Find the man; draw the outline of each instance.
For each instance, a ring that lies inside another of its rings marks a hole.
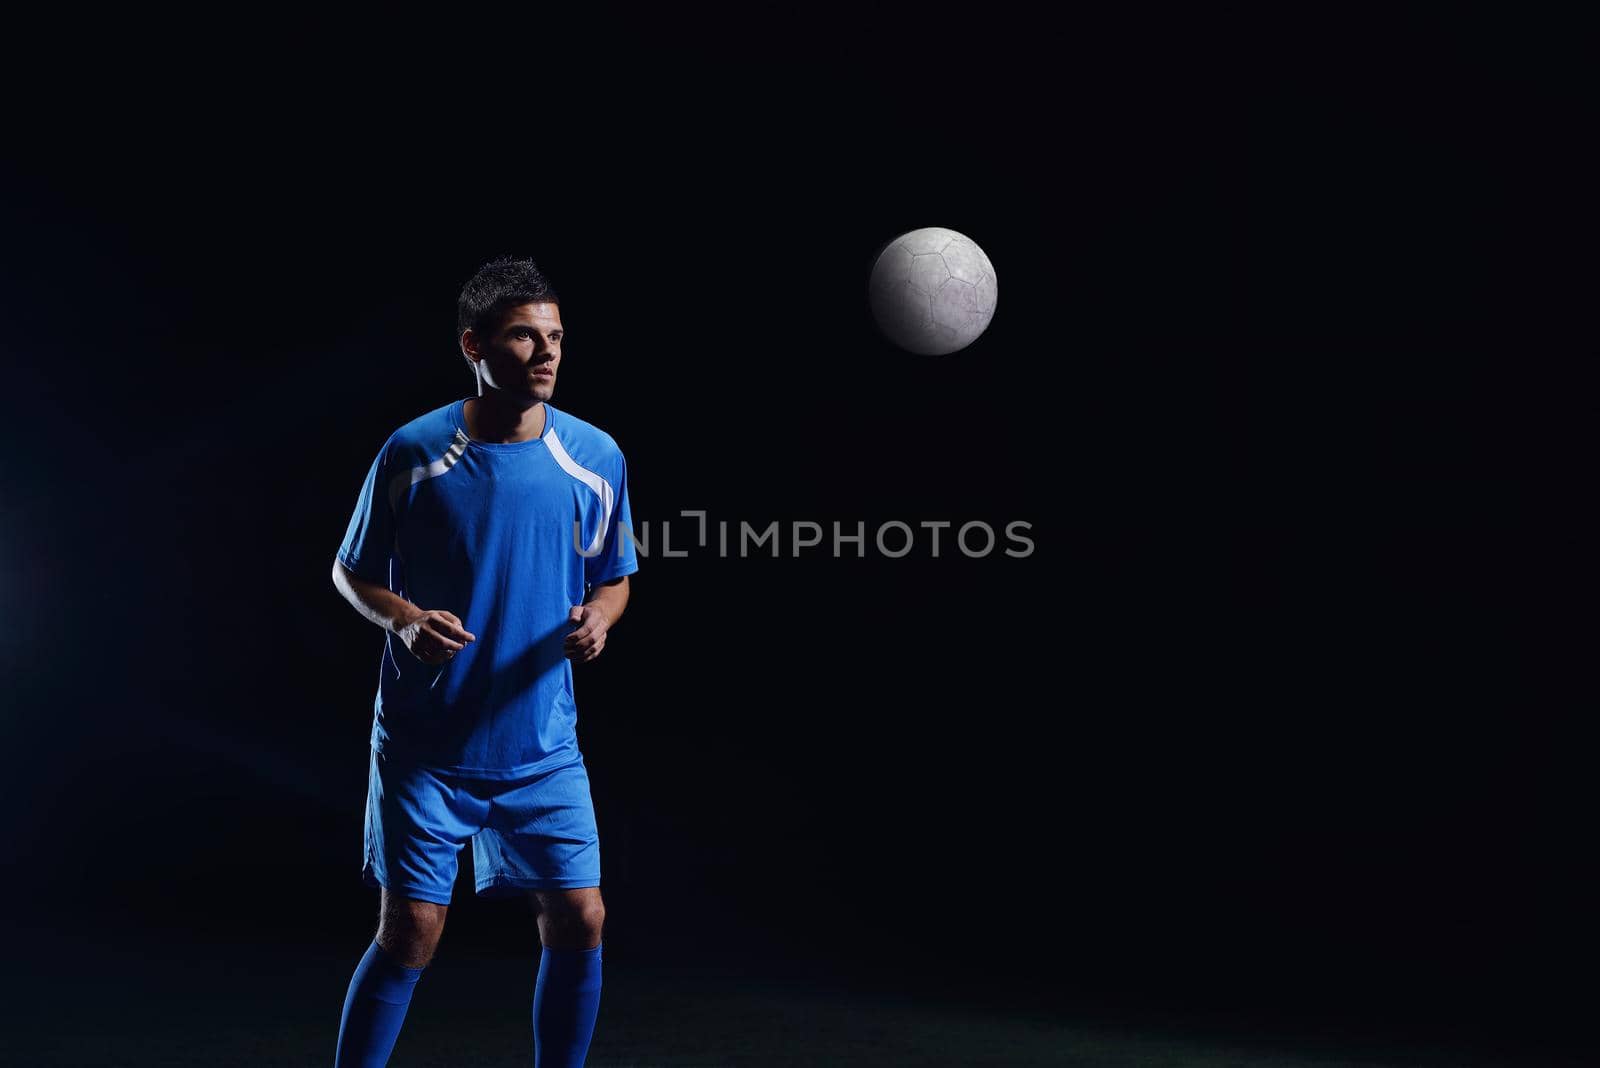
[[[598,839],[586,771],[578,745],[571,664],[597,658],[629,599],[629,575],[637,570],[623,454],[608,433],[549,404],[561,361],[563,331],[556,294],[532,262],[504,257],[482,267],[459,294],[457,335],[478,380],[478,395],[441,406],[403,425],[386,440],[369,471],[333,570],[334,584],[361,614],[386,630],[372,730],[362,879],[380,890],[379,929],[348,986],[335,1065],[385,1065],[398,1035],[413,989],[436,949],[456,876],[458,851],[471,838],[478,895],[529,894],[543,947],[532,1007],[536,1066],[582,1065],[600,1002],[602,918]]]

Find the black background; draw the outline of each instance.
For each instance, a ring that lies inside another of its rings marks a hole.
[[[602,830],[609,958],[737,959],[770,968],[879,969],[1139,1004],[1212,1006],[1462,1035],[1573,1030],[1586,987],[1566,980],[1597,941],[1573,842],[1587,829],[1556,687],[1525,677],[1525,615],[1508,606],[1535,584],[1509,550],[1524,516],[1511,447],[1540,421],[1507,358],[1527,338],[1476,264],[1496,241],[1492,68],[1463,50],[1434,72],[1282,80],[1297,61],[1047,67],[1030,54],[1001,76],[938,62],[926,96],[887,78],[854,96],[778,79],[755,107],[729,77],[699,76],[578,112],[552,103],[470,130],[453,114],[351,95],[322,110],[249,93],[215,116],[162,107],[199,96],[180,84],[139,107],[106,94],[92,135],[43,117],[5,167],[6,556],[10,889],[38,915],[108,933],[129,924],[214,944],[272,938],[363,941],[378,901],[358,880],[377,632],[338,597],[327,575],[368,463],[391,429],[475,388],[454,336],[455,294],[480,263],[505,251],[534,256],[561,291],[568,350],[554,403],[609,430],[627,453],[634,519],[692,531],[680,508],[735,523],[1030,522],[1032,556],[910,555],[646,558],[603,657],[577,669],[579,727]],[[968,234],[996,265],[1000,304],[988,333],[958,356],[912,358],[877,338],[864,303],[865,270],[882,241],[925,224]],[[463,875],[445,939],[532,939],[525,906],[475,900]]]

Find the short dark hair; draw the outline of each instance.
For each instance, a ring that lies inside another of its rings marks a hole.
[[[483,265],[463,287],[458,299],[457,340],[470,328],[479,336],[491,335],[500,325],[500,318],[507,309],[529,303],[548,302],[560,305],[556,292],[531,258],[514,258],[508,254]]]

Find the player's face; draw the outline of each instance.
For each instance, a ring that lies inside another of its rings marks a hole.
[[[480,368],[488,385],[539,403],[552,397],[561,355],[561,345],[564,334],[557,304],[545,302],[521,305],[506,311],[498,334],[482,341],[479,346]]]

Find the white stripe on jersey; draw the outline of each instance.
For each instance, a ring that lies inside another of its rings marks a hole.
[[[567,473],[589,487],[600,498],[601,506],[600,524],[592,541],[583,555],[592,557],[599,552],[607,530],[614,503],[613,487],[600,475],[576,463],[569,454],[552,428],[545,440],[552,456]]]
[[[440,458],[426,465],[419,466],[398,473],[391,481],[389,488],[389,496],[391,512],[396,509],[399,497],[404,490],[420,481],[443,474],[457,462],[466,450],[469,440],[465,434],[458,428],[454,436],[452,445]]]

